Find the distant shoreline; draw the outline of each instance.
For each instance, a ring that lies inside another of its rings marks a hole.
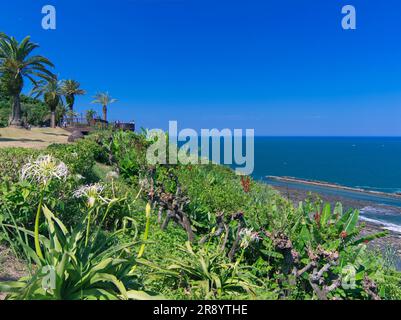
[[[361,188],[357,188],[344,186],[339,184],[321,181],[315,180],[302,179],[293,177],[285,176],[266,176],[267,179],[269,179],[285,183],[295,183],[315,186],[329,188],[339,190],[355,192],[359,193],[385,197],[394,199],[401,200],[401,194],[393,193],[388,193],[380,191],[369,190]]]

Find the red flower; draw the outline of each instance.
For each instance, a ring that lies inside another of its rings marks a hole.
[[[346,231],[342,231],[340,234],[340,237],[343,239],[347,237],[348,236]]]
[[[371,241],[368,240],[364,240],[364,243],[367,244]]]
[[[243,189],[245,193],[249,193],[250,189],[250,178],[248,176],[244,177],[246,176],[241,176],[241,184]]]
[[[314,217],[315,221],[318,225],[320,225],[320,221],[321,215],[318,213],[316,213]]]

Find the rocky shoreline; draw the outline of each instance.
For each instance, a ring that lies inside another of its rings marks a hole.
[[[355,188],[327,182],[315,180],[311,180],[301,179],[292,177],[282,176],[284,177],[278,176],[268,176],[265,178],[285,183],[296,183],[304,185],[316,186],[338,190],[342,190],[364,194],[369,194],[371,195],[394,199],[401,199],[401,193],[388,193],[380,191],[368,190],[360,188]]]
[[[271,187],[280,192],[281,195],[291,201],[297,206],[300,201],[304,201],[310,194],[317,196],[325,202],[329,202],[334,206],[337,202],[341,202],[345,210],[352,208],[355,209],[361,209],[368,206],[381,207],[377,203],[368,201],[357,200],[344,197],[331,195],[322,193],[310,192],[306,190],[290,187],[271,185]],[[398,269],[401,269],[401,234],[393,231],[389,231],[389,235],[384,238],[374,240],[369,244],[371,248],[379,249],[384,252],[389,250],[398,257],[396,263]],[[366,221],[361,221],[365,226],[361,234],[369,234],[385,230],[382,225],[381,225]],[[394,211],[399,211],[401,216],[401,208],[390,207]],[[385,207],[390,208],[387,206],[381,206]]]

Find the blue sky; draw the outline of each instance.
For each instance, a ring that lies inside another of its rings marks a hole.
[[[27,34],[42,47],[37,52],[50,58],[56,65],[56,72],[62,78],[75,78],[89,94],[77,99],[77,110],[83,111],[91,107],[91,97],[98,91],[107,91],[120,101],[109,107],[111,119],[135,120],[139,126],[150,128],[167,128],[169,120],[178,120],[180,128],[255,128],[255,135],[401,135],[401,0],[349,0],[345,1],[329,0],[241,0],[116,0],[112,1],[92,0],[14,0],[3,3],[0,14],[0,30],[21,39]],[[52,32],[41,29],[41,7],[47,4],[53,4],[57,10],[57,29]],[[341,27],[341,7],[347,4],[355,5],[357,12],[357,30],[344,31]]]

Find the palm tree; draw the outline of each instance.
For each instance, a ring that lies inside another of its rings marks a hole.
[[[14,37],[10,37],[0,32],[0,73],[2,84],[8,93],[12,98],[12,113],[9,124],[13,126],[21,126],[21,106],[20,95],[24,85],[24,78],[28,78],[35,86],[38,82],[34,79],[40,78],[39,79],[51,80],[54,76],[47,68],[55,66],[45,57],[37,55],[31,56],[31,53],[39,46],[36,44],[31,42],[29,36],[25,38],[19,43]]]
[[[92,121],[96,115],[97,114],[95,110],[91,109],[90,109],[86,111],[86,119],[89,125],[93,122]]]
[[[74,80],[68,79],[69,80],[64,80],[62,83],[62,87],[63,95],[65,96],[66,104],[67,108],[71,111],[73,111],[73,109],[75,101],[75,96],[79,95],[83,95],[87,93],[86,92],[85,90],[78,88],[80,87],[80,83]]]
[[[61,82],[56,79],[58,78],[54,78],[48,81],[39,81],[31,91],[32,96],[34,93],[36,98],[43,95],[44,101],[49,108],[51,112],[51,127],[55,129],[56,123],[56,110],[58,105],[63,103],[62,96],[63,92],[61,86]]]
[[[112,98],[109,94],[108,92],[100,92],[102,93],[97,93],[94,97],[95,101],[94,99],[91,103],[94,103],[101,104],[103,108],[103,120],[106,121],[107,121],[107,106],[112,103],[116,102],[117,100]]]
[[[65,114],[65,116],[69,119],[70,119],[71,122],[75,119],[73,118],[77,118],[79,116],[78,113],[75,112],[71,110],[68,110]]]

